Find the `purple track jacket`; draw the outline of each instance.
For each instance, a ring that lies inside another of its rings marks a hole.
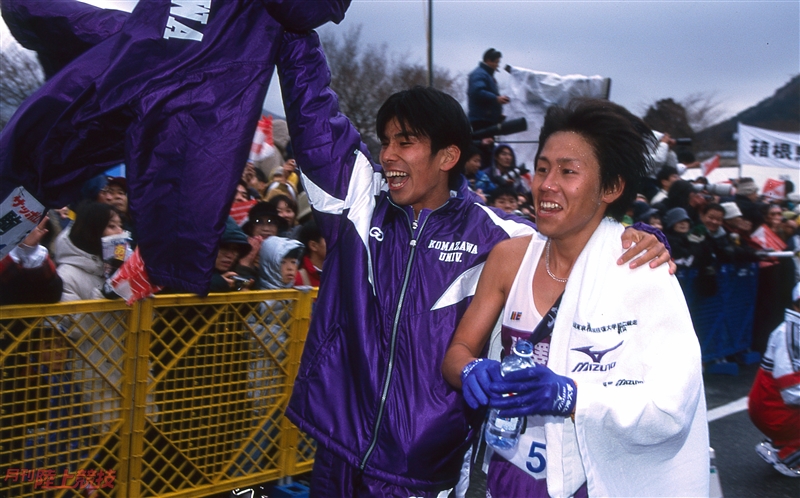
[[[422,210],[417,221],[410,206],[396,206],[390,198],[379,166],[373,164],[355,128],[338,110],[337,97],[330,88],[330,73],[316,34],[302,35],[286,33],[277,64],[292,142],[317,222],[326,238],[328,250],[320,292],[287,415],[319,443],[374,478],[410,488],[440,490],[454,486],[472,433],[462,395],[445,381],[439,369],[452,335],[470,300],[489,251],[497,243],[510,237],[533,233],[532,226],[481,204],[462,178],[461,186],[444,205],[434,210]]]
[[[217,248],[233,198],[235,185],[242,173],[285,29],[309,30],[330,20],[340,22],[351,0],[302,1],[289,0],[140,0],[131,14],[103,10],[75,1],[1,0],[3,16],[15,37],[26,47],[37,50],[49,80],[19,108],[0,136],[0,200],[21,184],[47,207],[61,207],[75,200],[83,182],[124,160],[127,166],[130,210],[136,226],[137,240],[150,277],[155,283],[200,294],[207,294]]]

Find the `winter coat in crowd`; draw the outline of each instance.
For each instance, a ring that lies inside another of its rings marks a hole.
[[[296,240],[286,238],[277,236],[272,236],[265,240],[262,244],[259,254],[259,261],[257,287],[259,289],[280,289],[292,287],[295,282],[284,283],[281,274],[281,266],[282,260],[294,251],[302,250],[303,244]]]
[[[66,301],[99,299],[103,299],[102,290],[104,279],[104,266],[101,256],[91,254],[77,247],[70,239],[71,226],[60,233],[55,242],[54,253],[54,258],[57,265],[57,272],[63,282],[62,302]]]

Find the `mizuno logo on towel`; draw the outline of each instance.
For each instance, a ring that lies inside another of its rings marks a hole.
[[[574,348],[571,350],[581,352],[587,355],[591,358],[594,363],[600,363],[604,355],[611,351],[616,349],[622,345],[624,341],[622,341],[614,347],[605,350],[599,351],[591,351],[593,346],[587,346],[578,348]]]

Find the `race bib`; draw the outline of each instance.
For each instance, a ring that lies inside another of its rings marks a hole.
[[[515,448],[506,450],[494,449],[494,452],[524,471],[535,479],[545,479],[547,462],[544,424],[549,417],[543,416],[528,416],[526,429],[520,436],[518,445]]]

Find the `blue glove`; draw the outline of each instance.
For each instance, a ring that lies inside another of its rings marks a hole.
[[[499,409],[499,417],[515,417],[531,415],[544,415],[569,416],[575,408],[577,390],[574,381],[567,377],[556,374],[545,366],[537,364],[533,367],[507,373],[500,381],[492,383],[489,387],[490,396],[489,407]],[[509,393],[515,393],[509,396],[502,396]]]
[[[501,368],[499,362],[495,360],[483,359],[476,359],[465,366],[461,374],[462,388],[462,392],[466,402],[472,409],[477,409],[488,404],[489,400],[489,394],[488,387],[492,382],[502,380]]]

